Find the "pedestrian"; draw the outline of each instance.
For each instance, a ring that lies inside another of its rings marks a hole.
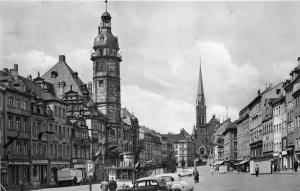
[[[105,180],[101,182],[100,186],[100,190],[103,191],[108,191],[108,189],[109,183]]]
[[[194,177],[195,184],[196,183],[200,182],[199,181],[199,173],[197,169],[198,168],[195,168],[193,173]]]
[[[114,181],[114,177],[111,177],[111,178],[108,184],[109,191],[116,191],[117,187],[117,184],[115,180]]]
[[[294,164],[294,170],[296,174],[299,164],[298,161],[295,159]]]
[[[210,169],[211,171],[211,175],[214,175],[214,166],[212,164],[210,168],[212,169]]]
[[[24,188],[24,184],[22,180],[21,179],[19,183],[20,185],[20,191],[24,191],[25,189]],[[2,189],[1,188],[1,190],[2,190]]]
[[[259,168],[258,164],[256,164],[255,169],[255,173],[257,178],[259,173]]]

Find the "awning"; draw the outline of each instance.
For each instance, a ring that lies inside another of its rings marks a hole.
[[[249,160],[243,160],[245,161],[241,161],[241,162],[237,164],[240,165],[241,165],[247,162],[249,162]]]
[[[224,161],[219,161],[214,164],[215,165],[220,165],[224,163]]]

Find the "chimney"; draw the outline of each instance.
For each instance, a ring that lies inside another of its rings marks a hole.
[[[65,62],[65,55],[59,55],[59,62]]]
[[[74,78],[78,78],[78,72],[74,72],[73,75]]]
[[[259,97],[260,94],[260,89],[257,91]]]
[[[92,82],[88,82],[88,90],[91,95],[92,93]]]
[[[18,79],[18,64],[14,64],[14,68],[10,70],[13,78],[14,78],[15,81],[19,80]]]
[[[16,72],[17,74],[18,72],[18,64],[14,64],[14,69]]]
[[[32,81],[32,77],[33,76],[29,75],[27,77],[28,80]]]
[[[297,62],[298,60],[298,65],[300,65],[300,57],[298,57]]]
[[[100,34],[100,26],[98,26],[98,34]]]
[[[59,93],[59,98],[62,99],[63,99],[64,92],[64,88],[66,84],[65,83],[64,81],[60,81],[59,83],[58,81]]]

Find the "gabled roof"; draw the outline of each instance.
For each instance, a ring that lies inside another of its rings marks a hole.
[[[41,77],[45,79],[45,81],[55,84],[54,86],[55,94],[57,97],[59,94],[59,89],[57,85],[58,82],[62,82],[63,80],[66,84],[65,91],[66,93],[69,89],[70,91],[70,86],[72,86],[72,90],[76,92],[78,92],[79,95],[83,95],[83,93],[84,89],[83,89],[82,85],[85,85],[82,80],[78,77],[78,73],[74,72],[65,61],[65,60],[64,56],[61,55],[58,63],[56,64],[51,68]],[[54,78],[52,78],[51,74],[52,72],[56,72],[57,76]]]
[[[131,113],[125,108],[121,108],[121,116],[122,122],[128,125],[132,125],[132,121],[134,120],[138,120],[137,119],[134,115],[134,114]]]

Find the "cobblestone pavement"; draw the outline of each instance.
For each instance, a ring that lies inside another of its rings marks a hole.
[[[205,166],[206,167],[198,167],[199,175],[200,173],[199,183],[195,184],[193,183],[193,179],[189,177],[183,178],[191,184],[194,184],[194,191],[300,191],[300,178],[299,174],[283,174],[261,175],[257,177],[246,173],[239,173],[241,174],[234,173],[218,174],[210,175],[209,167]]]
[[[246,173],[239,173],[241,174],[234,173],[218,174],[210,175],[210,171],[208,166],[201,167],[197,167],[200,175],[199,183],[194,184],[193,177],[183,177],[187,182],[194,185],[194,191],[300,191],[300,174],[283,174],[261,175],[257,177]],[[44,189],[41,191],[89,191],[89,185],[82,185],[84,186],[63,187],[59,188],[54,188]],[[91,191],[100,191],[99,184],[94,184]]]

